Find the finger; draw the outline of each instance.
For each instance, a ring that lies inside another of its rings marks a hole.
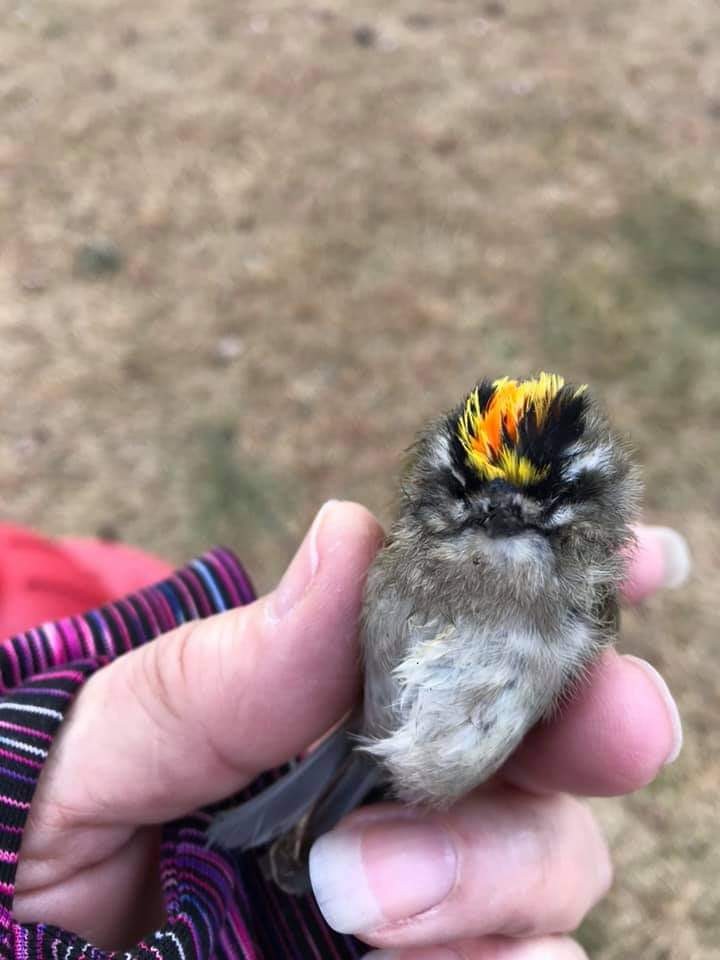
[[[565,796],[539,797],[503,788],[469,797],[447,813],[426,814],[389,806],[352,815],[337,829],[317,840],[310,854],[310,875],[317,902],[329,925],[340,932],[353,933],[374,946],[389,947],[425,946],[463,938],[496,935],[529,937],[573,930],[588,910],[608,890],[611,872],[606,846],[588,809],[578,801]]]
[[[627,580],[622,590],[623,598],[631,604],[638,603],[661,588],[675,588],[681,586],[688,578],[691,568],[691,558],[687,542],[681,534],[670,528],[658,526],[637,526],[636,531],[636,543],[632,551]]]
[[[319,513],[277,590],[252,605],[184,626],[124,656],[91,677],[79,695],[41,779],[34,809],[43,802],[45,811],[57,803],[74,822],[141,823],[163,822],[233,792],[262,770],[286,760],[324,732],[350,708],[359,693],[357,629],[365,574],[383,536],[377,523],[363,507],[346,503],[329,503]]]
[[[491,937],[480,940],[464,941],[438,947],[380,950],[373,950],[365,955],[364,960],[587,960],[587,955],[576,942],[565,937],[545,937],[528,940],[515,940]]]
[[[503,768],[502,778],[517,786],[536,791],[559,791],[588,796],[621,795],[638,789],[653,780],[663,766],[676,760],[682,745],[682,728],[678,709],[663,679],[647,662],[608,649],[593,667],[588,678],[554,719],[535,728]]]

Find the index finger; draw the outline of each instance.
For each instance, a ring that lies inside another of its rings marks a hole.
[[[627,580],[622,588],[622,598],[631,604],[638,603],[663,587],[673,589],[682,585],[688,578],[691,567],[691,560],[688,546],[683,536],[672,528],[661,526],[638,525],[635,530],[636,543],[632,550]]]
[[[505,780],[536,792],[560,791],[589,796],[618,795],[634,791],[649,783],[664,765],[673,761],[679,754],[682,742],[682,730],[678,709],[664,680],[650,664],[634,657],[622,657],[610,649],[603,654],[569,700],[553,719],[534,728],[501,772]],[[690,554],[684,538],[674,530],[664,527],[641,526],[636,529],[636,543],[633,550],[628,579],[622,593],[625,600],[635,604],[662,587],[678,587],[690,572]]]
[[[534,792],[564,792],[586,796],[609,796],[625,794],[641,788],[654,779],[663,766],[675,760],[682,746],[682,729],[678,709],[663,679],[646,661],[607,650],[593,667],[589,676],[555,718],[534,728],[505,766],[501,775],[507,782]]]

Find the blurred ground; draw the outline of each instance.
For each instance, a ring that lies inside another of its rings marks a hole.
[[[720,955],[718,808],[720,753],[715,733],[720,687],[717,653],[720,412],[720,7],[711,0],[487,0],[370,1],[282,0],[67,1],[0,0],[0,494],[4,514],[54,533],[110,533],[178,560],[218,539],[236,547],[263,587],[274,581],[318,503],[330,496],[361,499],[385,518],[399,455],[425,416],[453,403],[480,376],[550,368],[593,386],[634,440],[647,477],[647,517],[682,529],[691,541],[698,571],[690,587],[627,617],[624,647],[652,659],[668,676],[685,717],[686,746],[680,762],[635,798],[596,805],[614,843],[619,871],[614,892],[580,932],[593,960],[709,960]]]

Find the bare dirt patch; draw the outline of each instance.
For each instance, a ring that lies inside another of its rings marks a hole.
[[[479,376],[550,368],[592,384],[636,443],[647,476],[647,517],[679,527],[690,538],[698,570],[690,586],[627,617],[624,648],[647,656],[665,672],[682,705],[688,740],[681,760],[650,789],[630,799],[597,804],[615,845],[619,873],[614,891],[580,933],[597,960],[711,960],[720,941],[717,715],[720,681],[717,665],[720,354],[719,332],[720,8],[709,0],[471,2],[467,0],[381,3],[169,0],[51,4],[0,0],[0,403],[0,490],[6,514],[57,534],[105,530],[178,560],[218,539],[237,547],[263,587],[273,582],[316,506],[328,496],[359,498],[385,517],[400,453],[424,418],[450,404]]]

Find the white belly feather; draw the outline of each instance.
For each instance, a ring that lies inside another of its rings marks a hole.
[[[378,687],[374,679],[370,689],[383,690],[380,698],[365,706],[370,740],[367,747],[383,764],[391,778],[396,795],[407,801],[444,805],[461,796],[490,777],[508,757],[530,727],[548,712],[567,683],[595,648],[590,629],[580,622],[570,621],[552,637],[542,637],[528,626],[490,632],[469,621],[450,624],[436,621],[414,624],[412,618],[404,624],[407,634],[404,658]]]

